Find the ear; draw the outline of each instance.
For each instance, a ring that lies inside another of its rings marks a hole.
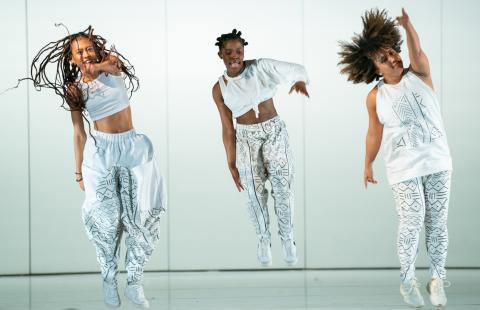
[[[221,53],[221,51],[220,51],[217,53],[220,59],[223,59]]]

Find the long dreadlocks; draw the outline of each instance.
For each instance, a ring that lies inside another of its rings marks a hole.
[[[91,136],[90,123],[85,115],[85,103],[88,98],[84,98],[81,90],[78,85],[79,81],[80,68],[71,62],[72,54],[72,43],[79,38],[88,38],[92,43],[97,57],[97,61],[101,62],[113,52],[118,59],[119,67],[125,76],[124,79],[128,81],[127,88],[130,92],[130,97],[139,87],[139,80],[135,75],[135,71],[133,66],[124,56],[117,52],[113,46],[111,49],[106,48],[106,39],[99,35],[93,33],[94,29],[90,26],[83,31],[73,34],[69,34],[65,37],[57,41],[51,42],[44,46],[40,50],[33,59],[30,70],[30,77],[26,79],[32,80],[35,88],[39,91],[43,88],[53,89],[62,99],[61,107],[69,111],[81,111],[83,117],[89,125],[89,131]],[[47,68],[51,64],[56,64],[56,72],[53,78],[48,75]]]

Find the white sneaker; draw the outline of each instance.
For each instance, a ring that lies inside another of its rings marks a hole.
[[[125,296],[133,303],[137,306],[143,308],[149,308],[149,303],[144,294],[143,286],[141,285],[135,284],[133,285],[127,285],[126,289],[125,290]]]
[[[296,264],[298,260],[297,255],[295,242],[293,240],[289,239],[290,240],[282,240],[283,256],[284,260],[287,264],[288,266],[292,266]]]
[[[427,285],[427,292],[429,293],[430,297],[430,301],[432,305],[438,307],[442,307],[446,305],[447,303],[447,298],[445,292],[444,287],[449,287],[451,282],[445,281],[445,286],[443,280],[439,278],[433,278]]]
[[[118,292],[116,283],[112,284],[107,283],[103,281],[104,301],[105,303],[108,307],[115,308],[119,307],[121,303],[120,300]]]
[[[258,243],[257,250],[257,256],[259,261],[263,267],[266,267],[271,266],[272,262],[271,247],[271,243],[269,239],[261,237]]]
[[[401,283],[400,288],[400,292],[402,295],[405,303],[406,303],[410,306],[415,308],[419,308],[424,306],[424,301],[422,296],[419,290],[419,284],[416,278],[414,278],[408,282]]]

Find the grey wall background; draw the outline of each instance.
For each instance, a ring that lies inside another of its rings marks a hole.
[[[28,63],[42,45],[66,35],[63,29],[54,27],[54,22],[63,22],[74,32],[84,29],[90,24],[134,64],[142,86],[132,99],[135,127],[152,138],[162,171],[168,181],[169,209],[163,220],[162,237],[147,269],[154,270],[227,269],[257,268],[255,235],[245,210],[243,196],[237,193],[227,169],[218,114],[211,97],[211,87],[225,68],[216,55],[215,37],[238,27],[250,43],[246,49],[246,58],[266,57],[305,64],[310,76],[310,100],[287,94],[288,86],[280,89],[275,99],[280,114],[288,126],[296,159],[296,236],[300,259],[298,267],[317,268],[342,267],[390,267],[398,265],[395,247],[397,221],[392,196],[386,181],[381,154],[374,168],[380,184],[365,191],[362,184],[364,147],[367,119],[364,101],[370,86],[349,84],[339,73],[337,41],[361,31],[360,17],[366,9],[373,7],[386,8],[395,17],[405,6],[420,35],[423,47],[430,59],[435,86],[441,102],[454,164],[453,184],[449,218],[450,246],[448,266],[480,268],[478,183],[479,121],[480,109],[478,97],[480,66],[476,58],[480,45],[478,39],[480,2],[472,0],[389,1],[245,0],[240,4],[214,0],[112,1],[14,1],[0,0],[1,90],[15,84],[17,78],[26,76]],[[98,271],[94,250],[87,239],[81,221],[82,194],[74,180],[72,129],[69,113],[60,108],[60,101],[51,91],[36,92],[27,82],[0,96],[1,147],[0,158],[0,274],[13,274]],[[274,212],[271,208],[272,220],[274,267],[283,268]],[[427,261],[422,248],[417,265],[426,267]]]

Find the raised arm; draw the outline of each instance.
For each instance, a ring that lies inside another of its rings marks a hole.
[[[228,166],[235,184],[239,192],[244,189],[241,183],[240,176],[238,170],[236,166],[236,141],[235,130],[233,124],[232,114],[230,110],[225,104],[222,97],[219,83],[217,82],[214,86],[212,90],[213,99],[219,111],[222,125],[222,134],[223,142],[227,156],[227,160]]]
[[[407,44],[411,68],[416,74],[430,86],[433,88],[433,85],[430,74],[430,70],[428,58],[422,50],[419,37],[406,12],[404,8],[402,8],[402,15],[396,18],[399,25],[400,25],[404,28],[406,32]]]
[[[78,182],[81,189],[84,190],[83,176],[82,173],[83,151],[85,146],[86,140],[86,133],[84,127],[83,119],[81,111],[71,111],[71,115],[73,126],[73,140],[74,144],[75,166],[75,173],[76,181]]]
[[[368,131],[366,137],[366,151],[365,156],[364,179],[364,184],[367,189],[368,183],[376,184],[377,182],[374,177],[372,165],[378,153],[381,143],[383,131],[383,126],[379,120],[376,110],[376,99],[377,89],[375,88],[368,94],[366,103],[368,112],[369,120]]]
[[[85,66],[84,70],[88,73],[95,76],[97,74],[102,72],[114,75],[118,75],[117,76],[121,74],[121,61],[115,56],[111,54],[108,54],[102,62],[98,63],[94,63],[90,64],[90,63],[85,64]]]

